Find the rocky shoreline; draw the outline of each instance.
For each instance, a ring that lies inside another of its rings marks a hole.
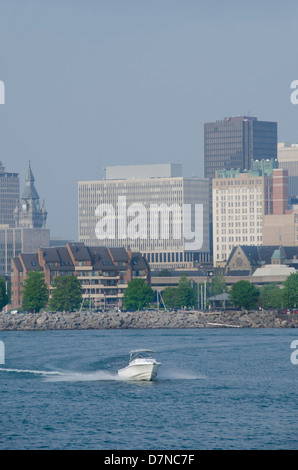
[[[214,312],[186,311],[168,312],[147,310],[139,312],[118,312],[114,311],[101,313],[93,312],[80,312],[68,313],[62,312],[20,313],[14,314],[0,313],[0,331],[17,330],[59,330],[94,329],[117,329],[158,328],[162,329],[167,328],[298,328],[298,315],[280,315],[275,311],[230,311]]]

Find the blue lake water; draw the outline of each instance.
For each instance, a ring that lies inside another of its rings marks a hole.
[[[120,450],[246,449],[297,449],[298,391],[298,366],[291,363],[291,342],[298,339],[298,331],[294,329],[234,329],[109,330],[0,332],[0,339],[5,345],[5,364],[0,366],[0,449],[88,449]],[[162,363],[157,380],[150,382],[125,382],[118,379],[117,370],[127,364],[129,349],[148,348],[156,350]]]

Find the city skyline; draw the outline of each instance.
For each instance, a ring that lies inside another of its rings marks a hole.
[[[227,2],[162,1],[143,4],[133,1],[113,4],[102,2],[55,1],[42,4],[34,0],[0,3],[0,38],[2,46],[0,60],[0,79],[5,85],[5,104],[0,107],[1,159],[8,172],[18,172],[23,182],[30,159],[47,205],[49,226],[52,235],[67,239],[77,239],[77,215],[76,188],[78,180],[101,179],[104,175],[102,168],[111,165],[172,162],[183,163],[183,176],[204,176],[204,123],[222,119],[226,116],[251,115],[261,120],[278,122],[278,142],[297,142],[297,119],[298,107],[291,103],[291,84],[298,76],[291,45],[295,43],[297,3],[290,0],[281,5],[277,2],[253,2],[243,5]]]

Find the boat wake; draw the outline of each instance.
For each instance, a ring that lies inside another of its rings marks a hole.
[[[111,372],[102,370],[98,370],[98,371],[86,373],[78,372],[70,372],[72,371],[61,372],[45,377],[45,381],[50,382],[76,382],[97,381],[101,381],[122,380],[118,376],[117,372]]]
[[[22,369],[4,368],[0,368],[0,371],[5,372],[10,372],[19,373],[19,374],[23,373],[27,374],[27,373],[31,374],[40,375],[56,375],[61,373],[57,371],[46,371],[36,370]]]
[[[27,374],[38,375],[42,377],[45,382],[79,382],[102,381],[123,381],[126,379],[119,377],[117,372],[103,370],[99,370],[92,372],[57,371],[31,370],[27,369],[0,368],[0,372],[5,372],[21,374]],[[170,370],[164,369],[158,376],[155,381],[176,380],[189,380],[204,379],[204,375],[195,374],[191,371],[179,370]]]

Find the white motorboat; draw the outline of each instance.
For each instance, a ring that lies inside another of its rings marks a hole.
[[[157,374],[158,370],[162,363],[156,361],[156,359],[152,357],[153,350],[139,349],[130,351],[130,358],[128,366],[122,369],[118,370],[118,374],[120,378],[128,380],[151,380],[155,378]]]

